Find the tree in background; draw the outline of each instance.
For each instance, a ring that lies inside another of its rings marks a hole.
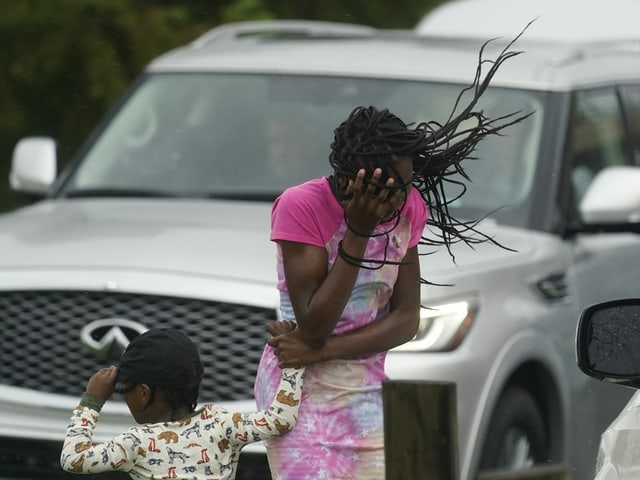
[[[10,192],[7,181],[13,147],[20,137],[38,135],[50,136],[58,141],[59,168],[63,168],[120,95],[151,59],[165,51],[188,42],[215,26],[228,22],[260,19],[291,18],[336,21],[366,24],[382,28],[412,28],[428,10],[444,0],[398,0],[394,2],[354,0],[235,0],[4,0],[0,0],[0,125],[0,211],[16,207],[20,203]]]

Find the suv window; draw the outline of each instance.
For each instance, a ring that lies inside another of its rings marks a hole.
[[[572,104],[572,120],[570,138],[570,149],[571,177],[574,194],[575,206],[579,204],[592,180],[601,169],[611,166],[632,165],[631,151],[623,119],[619,96],[614,88],[606,89],[588,90],[575,92]]]
[[[109,195],[155,195],[266,200],[273,199],[288,186],[327,174],[329,170],[328,158],[334,129],[356,105],[374,105],[388,108],[408,122],[446,122],[457,97],[465,86],[453,83],[346,77],[261,74],[191,73],[156,73],[146,76],[93,144],[57,194],[66,196]],[[497,221],[508,223],[529,217],[521,211],[530,207],[530,194],[537,165],[545,105],[540,93],[519,89],[490,88],[483,96],[478,107],[494,118],[517,111],[536,113],[526,121],[512,126],[501,135],[485,138],[474,155],[483,160],[465,165],[472,181],[465,196],[450,206],[462,217],[477,218],[495,211]],[[452,185],[451,200],[458,195],[460,186]]]
[[[629,126],[630,137],[634,154],[634,160],[637,165],[640,165],[640,86],[630,86],[623,88],[624,96],[626,102],[625,109]]]

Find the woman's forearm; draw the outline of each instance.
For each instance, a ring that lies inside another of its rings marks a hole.
[[[322,274],[323,278],[319,280],[317,286],[313,292],[305,291],[293,282],[289,287],[293,307],[302,338],[310,345],[316,348],[322,348],[334,329],[349,300],[358,275],[360,267],[346,261],[338,255],[330,271]],[[342,242],[342,247],[349,255],[360,257],[364,254],[368,239],[355,236],[348,232]],[[295,264],[285,263],[285,270],[291,278],[304,278],[297,271],[313,263],[313,259],[303,262],[299,260],[300,255],[295,255],[298,260]],[[300,247],[283,244],[283,251],[289,251]],[[320,260],[326,265],[326,256]]]
[[[410,340],[416,333],[419,312],[394,312],[358,329],[339,335],[331,336],[327,341],[322,349],[321,358],[325,360],[331,360],[375,353],[389,350]]]

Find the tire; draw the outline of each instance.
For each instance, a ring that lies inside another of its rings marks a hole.
[[[538,406],[532,397],[525,389],[518,387],[508,387],[497,403],[486,435],[480,463],[480,470],[500,469],[511,470],[519,470],[531,468],[534,464],[548,461],[550,449],[543,416]]]

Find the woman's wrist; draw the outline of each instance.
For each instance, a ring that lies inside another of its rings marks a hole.
[[[348,229],[347,230],[343,238],[337,244],[338,256],[344,260],[348,264],[359,267],[362,266],[363,257],[368,243],[369,237],[359,236]]]
[[[332,346],[333,342],[333,337],[330,337],[325,344],[322,349],[318,350],[317,354],[318,356],[318,363],[336,359],[333,354],[333,350]]]
[[[372,232],[361,231],[357,228],[347,222],[347,230],[355,235],[355,236],[359,237],[368,238],[366,239],[373,237]]]
[[[343,245],[343,240],[339,240],[337,248],[339,257],[345,262],[352,266],[361,267],[364,259],[360,257],[351,254],[346,251]]]

